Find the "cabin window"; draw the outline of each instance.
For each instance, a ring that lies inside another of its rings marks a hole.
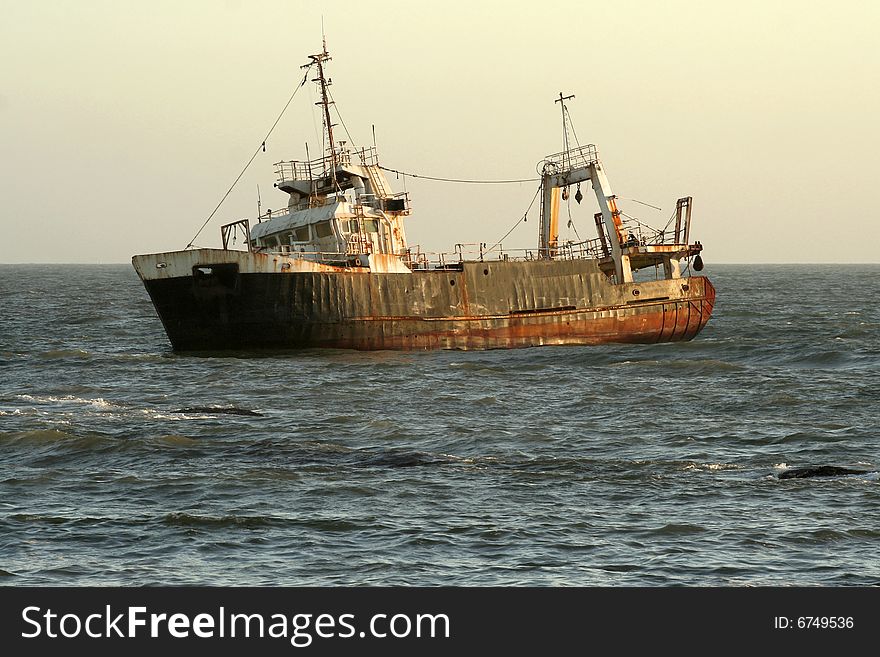
[[[263,238],[264,245],[267,247],[274,247],[278,245],[278,241],[276,236],[267,236]]]
[[[378,221],[375,219],[364,219],[364,231],[371,233],[377,233],[379,230],[378,225]]]
[[[307,225],[298,228],[294,230],[293,237],[294,242],[306,242],[310,240],[310,235],[309,226]]]
[[[344,224],[348,226],[347,230],[351,233],[359,233],[358,220],[356,219],[352,219]]]
[[[293,233],[291,232],[287,232],[280,235],[280,240],[281,244],[285,245],[289,245],[291,243],[291,239],[293,235]]]
[[[317,238],[324,238],[332,236],[333,234],[332,226],[330,221],[322,221],[314,224],[315,232]]]

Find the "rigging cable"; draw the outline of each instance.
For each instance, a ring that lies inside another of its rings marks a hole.
[[[338,105],[332,95],[328,88],[326,91],[329,98],[333,106],[335,112],[349,139],[349,142],[356,152],[358,151],[357,146],[349,131],[339,110]],[[336,183],[337,192],[342,193],[342,189],[337,180]],[[362,160],[362,164],[366,164],[363,160]]]
[[[662,208],[633,198],[622,197],[618,197],[620,198],[638,203],[657,210],[662,212]]]
[[[573,229],[576,236],[579,242],[582,241],[575,225],[571,214],[571,210],[570,199],[566,201],[567,212],[568,214],[568,227]]]
[[[624,216],[640,226],[651,230],[656,232],[660,232],[655,228],[643,222],[637,218],[622,211],[620,211],[620,215]]]
[[[309,91],[309,102],[312,109],[310,113],[313,125],[313,129],[315,140],[315,142],[321,141],[323,149],[323,128],[319,136],[315,115],[316,113],[315,107],[318,103],[316,104],[311,85],[308,87]],[[306,160],[310,160],[308,156]]]
[[[335,101],[329,89],[327,89],[327,94],[330,100],[333,105],[334,110],[336,114],[339,119],[342,126],[345,131],[346,135],[349,139],[349,143],[350,143],[356,152],[358,148],[342,117],[341,113],[338,106]]]
[[[527,221],[527,217],[529,212],[533,206],[535,201],[540,193],[543,185],[539,185],[533,198],[523,216],[514,223],[510,230],[488,249],[490,251],[501,244],[513,231],[521,222]]]
[[[666,230],[668,230],[673,220],[676,216],[676,212],[673,212],[670,217],[666,224],[661,232],[665,233]]]
[[[243,169],[235,180],[223,196],[220,201],[199,229],[185,248],[188,249],[192,247],[194,242],[210,221],[219,209],[222,204],[242,177],[261,150],[265,151],[265,146],[267,141],[292,101],[298,91],[305,83],[308,77],[312,64],[308,64],[305,73],[301,82],[296,87],[268,132]]]
[[[568,118],[567,123],[568,127],[570,127],[573,135],[575,139],[575,142],[580,149],[580,144],[578,139],[576,133],[570,114],[568,108],[564,106],[564,111]],[[567,134],[566,137],[567,139]]]
[[[540,180],[540,178],[517,179],[505,180],[486,180],[456,179],[430,176],[401,171],[379,165],[380,169],[400,175],[436,181],[469,184],[511,184],[529,182],[535,182]]]

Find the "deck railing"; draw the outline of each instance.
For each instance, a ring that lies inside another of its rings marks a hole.
[[[425,252],[418,246],[411,247],[398,256],[407,267],[416,270],[436,270],[460,268],[464,262],[523,261],[546,260],[548,255],[554,260],[604,259],[599,240],[588,240],[583,242],[563,242],[544,253],[538,249],[504,249],[501,244],[489,246],[485,243],[456,244],[453,251],[441,252]],[[302,259],[329,264],[338,264],[351,262],[354,256],[367,255],[372,252],[372,245],[366,240],[360,241],[354,240],[348,242],[347,252],[331,252],[303,250],[303,245],[283,245],[269,248],[265,247],[257,250],[264,253],[278,253],[297,259]]]
[[[584,168],[599,162],[598,152],[595,144],[588,144],[583,146],[565,151],[545,157],[542,163],[541,172],[551,174],[561,173],[575,169]]]
[[[337,146],[333,154],[328,154],[318,158],[306,161],[283,161],[275,163],[275,173],[277,177],[277,183],[292,181],[307,181],[329,176],[333,167],[334,159],[337,166],[348,166],[352,164],[352,156],[356,155],[362,165],[378,165],[378,156],[374,146],[353,151],[343,146]]]

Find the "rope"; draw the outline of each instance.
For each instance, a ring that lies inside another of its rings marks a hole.
[[[310,64],[307,68],[302,80],[298,86],[296,87],[268,132],[266,136],[262,141],[235,180],[220,200],[217,205],[190,241],[185,248],[190,249],[197,238],[214,216],[228,196],[252,163],[261,149],[265,151],[266,142],[269,138],[298,91],[305,83],[312,65]]]
[[[662,232],[666,233],[665,232],[670,226],[672,222],[676,215],[676,214],[677,213],[673,212],[670,217],[665,226],[664,227]]]
[[[481,180],[459,179],[446,178],[415,174],[385,167],[380,165],[380,169],[400,175],[436,181],[457,183],[470,184],[511,184],[529,182],[534,182],[541,179],[537,178],[504,180]]]
[[[357,151],[358,149],[354,139],[353,138],[346,125],[333,96],[328,88],[327,94],[333,104],[333,108],[336,114],[339,119],[352,147]]]
[[[527,217],[529,212],[533,206],[535,201],[540,193],[543,185],[539,185],[533,198],[523,216],[515,222],[515,223],[507,233],[489,248],[489,251],[502,243],[504,239],[506,239],[521,222],[527,221]]]
[[[638,203],[657,210],[662,212],[662,208],[633,198],[621,197],[620,198]]]
[[[568,109],[565,105],[564,107],[565,112],[568,117],[567,125],[570,127],[576,143],[579,148],[580,145],[574,126]]]
[[[333,104],[333,108],[349,139],[349,142],[356,152],[358,150],[357,146],[348,129],[331,93],[327,88],[327,94]],[[336,185],[337,191],[341,193],[342,190],[337,180]]]
[[[566,202],[567,211],[568,215],[568,227],[572,228],[579,242],[582,241],[580,237],[575,224],[574,223],[571,213],[571,199],[569,198]]]

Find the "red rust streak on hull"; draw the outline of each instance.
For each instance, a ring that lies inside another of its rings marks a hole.
[[[366,331],[371,337],[366,347],[361,340],[345,338],[323,342],[322,346],[363,349],[481,349],[512,348],[545,345],[591,345],[607,343],[649,343],[691,340],[705,325],[711,313],[712,302],[708,299],[702,300],[654,304],[651,311],[639,306],[602,311],[572,311],[560,313],[540,313],[510,316],[503,325],[487,326],[501,323],[497,320],[477,317],[427,321],[401,318],[375,318],[355,320],[359,323],[374,325]],[[671,333],[664,335],[668,320],[666,315],[673,315],[674,321]],[[452,324],[447,329],[426,329],[425,324]],[[422,324],[408,331],[400,332],[407,324]],[[673,306],[671,313],[664,308]]]

